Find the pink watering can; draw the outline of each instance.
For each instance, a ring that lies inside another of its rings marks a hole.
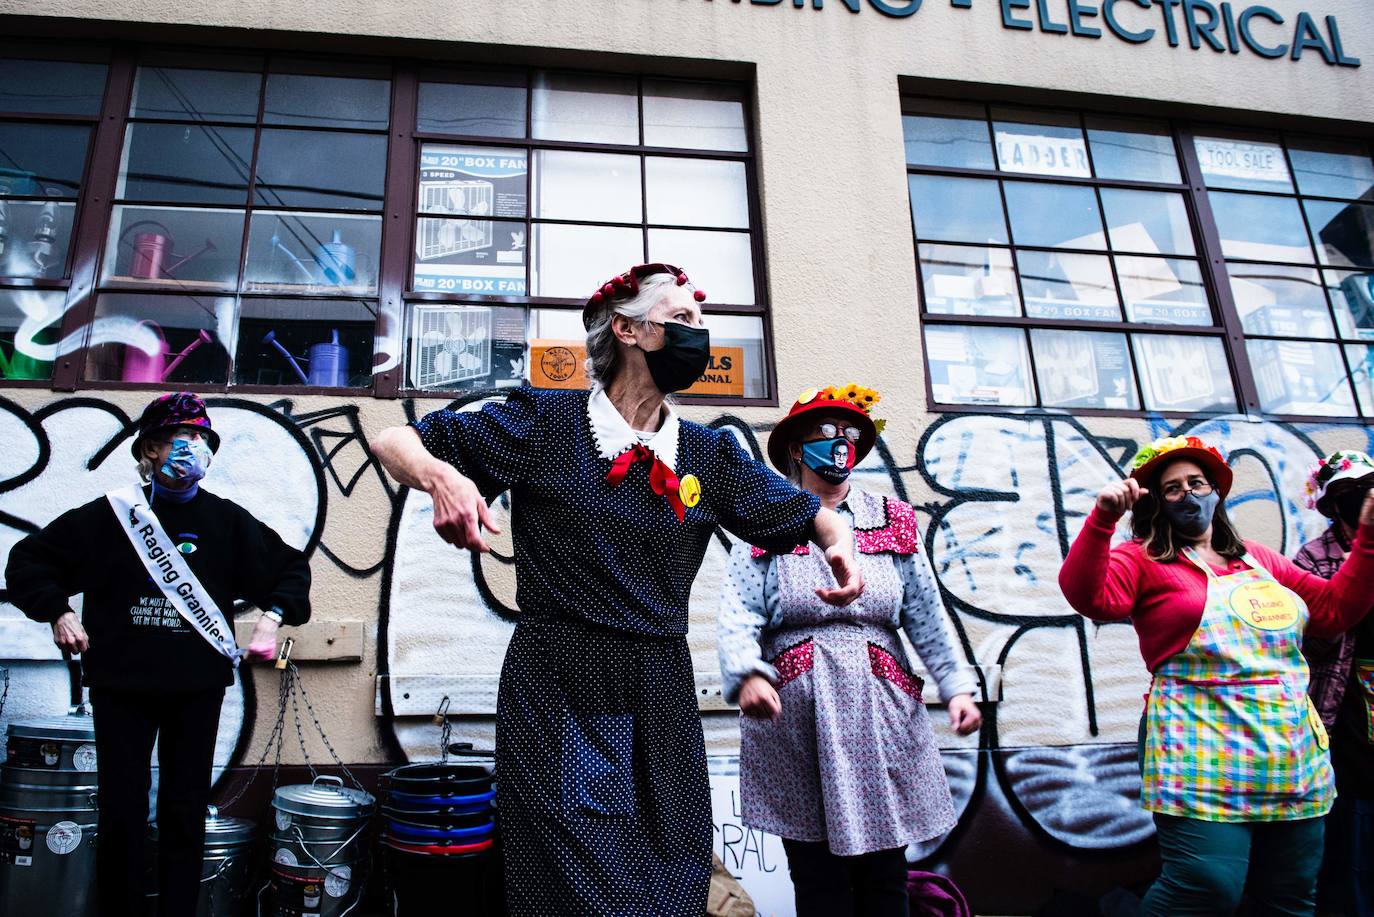
[[[161,328],[152,321],[144,320],[138,324],[146,326],[156,334],[158,344],[154,353],[150,354],[135,346],[125,344],[121,381],[147,383],[163,383],[191,353],[202,345],[213,341],[208,331],[200,328],[195,339],[178,354],[171,355],[168,344]]]

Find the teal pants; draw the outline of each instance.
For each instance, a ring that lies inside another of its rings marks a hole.
[[[1142,917],[1221,917],[1235,913],[1244,891],[1256,905],[1253,914],[1310,917],[1315,913],[1316,882],[1322,859],[1324,820],[1320,818],[1272,822],[1221,823],[1155,813],[1154,817],[1162,863],[1161,874],[1146,894],[1141,911]]]

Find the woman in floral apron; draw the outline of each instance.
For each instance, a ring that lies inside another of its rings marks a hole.
[[[922,681],[909,670],[897,630],[904,629],[948,704],[951,726],[962,735],[976,731],[982,718],[970,695],[977,683],[947,638],[939,589],[920,542],[914,511],[907,503],[850,487],[849,473],[874,445],[880,426],[868,415],[879,395],[854,385],[804,393],[767,440],[771,462],[851,525],[866,589],[862,599],[843,609],[827,605],[817,594],[829,581],[825,559],[807,546],[779,554],[740,542],[733,551],[717,632],[726,698],[741,706],[741,804],[745,824],[782,836],[794,885],[797,917],[907,917],[905,846],[947,833],[956,820],[935,737],[922,698]]]
[[[1326,731],[1307,695],[1309,673],[1301,649],[1303,635],[1328,636],[1344,631],[1364,617],[1374,599],[1374,497],[1364,502],[1350,556],[1330,582],[1299,569],[1277,552],[1239,538],[1222,504],[1232,485],[1232,470],[1215,448],[1192,436],[1161,438],[1138,452],[1129,478],[1103,488],[1058,577],[1065,597],[1078,612],[1098,622],[1132,620],[1152,679],[1142,723],[1142,804],[1154,814],[1164,869],[1144,899],[1143,915],[1221,915],[1233,913],[1247,890],[1263,915],[1312,915],[1322,848],[1322,821],[1335,795]],[[1118,521],[1130,509],[1133,539],[1113,548],[1111,542]]]

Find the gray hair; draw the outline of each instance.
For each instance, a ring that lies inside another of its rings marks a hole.
[[[588,377],[597,385],[608,386],[620,368],[620,348],[612,326],[613,316],[619,314],[641,324],[646,323],[649,312],[666,296],[667,288],[676,285],[676,279],[671,273],[652,274],[640,281],[638,294],[598,313],[589,327],[586,340],[587,359],[585,364]]]

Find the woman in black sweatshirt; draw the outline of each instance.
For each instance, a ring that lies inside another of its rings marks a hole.
[[[98,894],[102,916],[145,914],[144,857],[151,752],[156,739],[159,753],[158,914],[169,917],[195,914],[204,842],[204,824],[220,708],[242,651],[233,649],[231,622],[235,600],[244,600],[261,609],[247,652],[249,659],[273,658],[278,624],[300,625],[310,618],[308,558],[241,507],[198,486],[219,443],[200,397],[184,392],[158,397],[142,413],[132,448],[144,486],[112,494],[66,512],[12,548],[6,570],[8,599],[30,618],[51,624],[57,646],[82,657],[83,683],[89,687],[95,722],[99,785]],[[75,593],[84,596],[80,619],[68,604]],[[228,631],[218,647],[209,635]]]

